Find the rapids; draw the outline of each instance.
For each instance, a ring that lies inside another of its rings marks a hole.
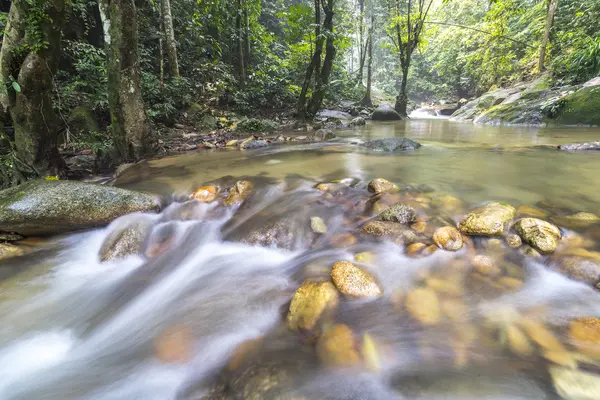
[[[368,217],[362,210],[369,200],[366,184],[376,176],[395,181],[410,199],[425,197],[430,193],[449,193],[466,201],[470,206],[452,214],[431,216],[458,221],[467,210],[487,200],[532,205],[543,200],[573,211],[600,212],[598,155],[558,153],[551,146],[598,137],[598,129],[548,129],[480,127],[433,119],[377,125],[342,132],[337,140],[324,144],[273,146],[265,150],[204,152],[157,160],[134,166],[113,184],[160,194],[168,206],[158,215],[133,214],[121,218],[106,228],[43,240],[0,284],[0,400],[86,399],[95,400],[235,398],[254,399],[558,399],[542,357],[525,357],[507,349],[503,332],[522,317],[548,325],[561,341],[569,318],[600,315],[600,293],[549,268],[543,259],[528,258],[478,239],[456,253],[440,251],[422,259],[407,256],[402,245],[362,238],[357,232]],[[332,320],[350,326],[358,344],[367,333],[377,343],[377,368],[330,368],[316,355],[313,339],[287,330],[286,317],[292,296],[305,279],[328,280],[332,264],[365,251],[373,253],[375,261],[359,263],[375,275],[384,292],[380,299],[342,300]],[[398,308],[398,299],[432,277],[459,286],[460,314],[435,326],[422,326]],[[148,220],[152,227],[148,247],[167,237],[169,245],[152,258],[140,254],[101,264],[98,255],[105,238],[128,221]],[[506,274],[525,282],[519,289],[494,292],[471,282],[463,268],[475,251],[507,261]],[[231,207],[186,200],[193,189],[209,182],[225,188],[241,178],[252,180],[257,190],[243,205]],[[356,141],[396,135],[409,137],[424,144],[420,150],[407,154],[381,155],[357,150]],[[283,242],[278,236],[262,247],[246,240],[256,229],[283,220]],[[314,188],[316,183],[345,178],[343,196],[330,198]],[[314,215],[326,221],[327,233],[313,234],[309,223]],[[251,343],[252,352],[234,363],[242,343]],[[174,341],[161,347],[166,332],[176,332]],[[218,397],[223,385],[230,397]]]

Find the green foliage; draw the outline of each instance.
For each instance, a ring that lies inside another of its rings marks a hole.
[[[247,118],[242,120],[237,124],[236,129],[237,131],[255,133],[272,132],[278,128],[278,125],[272,121],[268,120],[264,120],[253,118]]]

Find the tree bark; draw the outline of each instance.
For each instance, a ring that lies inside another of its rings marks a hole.
[[[305,73],[305,77],[297,105],[296,115],[298,119],[305,119],[307,111],[306,102],[306,96],[312,80],[313,75],[318,75],[320,70],[321,58],[324,41],[324,39],[321,34],[321,12],[320,0],[314,0],[315,12],[315,49],[310,62]]]
[[[357,82],[362,85],[364,75],[364,71],[365,59],[366,56],[365,51],[365,46],[363,45],[364,37],[364,0],[358,0],[359,4],[359,13],[360,11],[359,20],[359,72]]]
[[[165,45],[169,69],[169,73],[171,77],[179,77],[180,75],[176,40],[173,25],[173,21],[171,9],[170,0],[161,0],[161,6],[162,22],[164,31]]]
[[[20,45],[26,41],[25,18],[32,6],[25,0],[14,0],[11,5],[7,27],[0,56],[0,69],[3,83],[7,89],[2,101],[11,117],[15,135],[15,160],[17,168],[25,178],[61,175],[64,171],[64,163],[58,152],[57,141],[60,125],[59,120],[54,112],[52,100],[54,75],[60,58],[60,47],[64,17],[64,0],[53,0],[46,3],[43,11],[49,18],[40,21],[38,26],[32,28],[37,30],[43,43],[33,43],[40,48],[36,50],[32,49],[28,52],[18,51]]]
[[[373,45],[374,35],[374,30],[375,20],[374,15],[371,18],[371,25],[369,34],[367,50],[368,54],[367,77],[367,82],[365,94],[362,100],[361,99],[361,104],[368,107],[372,107],[373,105],[371,96],[372,82]]]
[[[322,0],[325,13],[325,17],[323,25],[324,34],[327,36],[326,43],[325,58],[321,70],[316,76],[315,88],[308,107],[308,112],[311,117],[317,114],[321,107],[326,93],[330,75],[333,67],[333,64],[337,51],[334,44],[333,21],[334,13],[333,6],[334,0],[327,0],[327,4],[325,4],[325,0]]]
[[[248,74],[250,59],[250,27],[249,19],[248,6],[247,0],[243,0],[243,13],[244,35],[243,39],[244,43],[244,52],[245,70]]]
[[[558,0],[549,0],[545,29],[542,38],[539,55],[538,62],[538,69],[541,73],[545,70],[545,66],[546,52],[550,37],[551,30],[553,26],[555,16],[558,4]]]
[[[156,139],[153,135],[144,107],[141,90],[136,10],[134,0],[101,0],[102,11],[107,41],[108,75],[108,93],[111,116],[111,127],[113,138],[122,160],[139,160],[155,151]]]
[[[238,64],[238,68],[239,82],[241,87],[244,88],[245,84],[246,73],[245,66],[244,53],[243,36],[244,38],[242,23],[242,11],[243,5],[242,0],[237,0],[236,5],[236,28],[237,42]]]
[[[394,107],[397,112],[405,119],[408,115],[407,111],[408,101],[407,84],[410,60],[402,65],[402,80],[400,89],[399,94],[396,99],[395,107]]]

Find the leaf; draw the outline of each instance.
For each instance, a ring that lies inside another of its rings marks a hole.
[[[21,93],[21,87],[18,82],[14,81],[12,82],[12,86],[15,91],[15,92],[20,93]]]

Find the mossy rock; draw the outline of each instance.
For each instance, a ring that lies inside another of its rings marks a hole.
[[[559,112],[555,121],[560,124],[567,125],[600,125],[600,86],[591,86],[579,90],[567,96],[562,100],[563,106]]]
[[[39,180],[27,182],[19,186],[0,191],[0,231],[15,232],[25,236],[57,234],[106,225],[120,216],[136,212],[157,212],[160,208],[157,199],[150,195],[103,185],[98,185],[72,181],[56,181]]]
[[[77,134],[81,134],[93,132],[100,132],[100,128],[94,114],[92,110],[86,107],[77,107],[73,109],[68,119],[69,128],[73,133]]]
[[[236,128],[237,131],[246,132],[273,132],[280,126],[273,121],[253,118],[242,119],[237,125]]]

